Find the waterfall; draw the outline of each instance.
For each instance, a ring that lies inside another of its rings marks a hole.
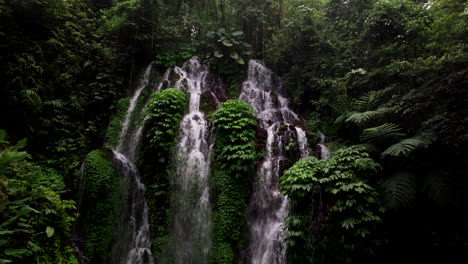
[[[123,177],[125,182],[128,183],[130,189],[129,194],[119,219],[111,254],[111,263],[139,264],[154,263],[151,251],[151,247],[150,232],[148,218],[148,207],[145,198],[145,187],[141,180],[140,174],[135,164],[137,146],[141,138],[143,124],[137,120],[138,114],[136,110],[136,106],[142,92],[148,85],[150,81],[150,75],[152,63],[145,70],[140,82],[131,99],[129,105],[125,118],[122,124],[118,145],[112,150],[114,155],[113,161],[119,174]],[[132,122],[139,126],[134,129],[129,129]]]
[[[327,137],[322,133],[320,132],[319,131],[320,135],[320,141],[317,145],[318,151],[318,155],[320,159],[329,159],[330,157],[330,151],[325,145]]]
[[[251,60],[249,64],[247,80],[243,82],[240,98],[253,106],[256,111],[260,126],[267,131],[266,154],[258,172],[258,178],[253,187],[253,192],[249,207],[248,226],[250,231],[249,238],[249,246],[248,253],[251,264],[281,264],[286,263],[285,252],[286,247],[283,242],[284,234],[284,221],[288,211],[288,198],[279,194],[279,178],[286,160],[284,148],[288,141],[293,139],[297,141],[300,157],[308,157],[309,153],[305,131],[299,126],[301,121],[299,117],[288,107],[289,102],[285,95],[286,91],[279,78],[259,61]]]
[[[211,214],[209,178],[211,155],[214,140],[204,113],[200,111],[200,105],[201,97],[204,92],[210,92],[216,104],[220,103],[212,89],[218,89],[223,86],[201,64],[197,58],[192,58],[181,67],[175,67],[173,73],[176,78],[168,76],[164,82],[166,86],[171,86],[182,90],[190,95],[189,111],[183,118],[180,124],[179,136],[176,148],[175,163],[175,175],[172,181],[173,189],[172,199],[173,217],[173,229],[171,233],[172,252],[168,252],[172,263],[209,263],[211,244],[210,236],[212,227]],[[176,83],[171,83],[170,79],[177,79]]]

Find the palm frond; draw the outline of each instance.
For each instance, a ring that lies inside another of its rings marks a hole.
[[[358,99],[356,101],[355,106],[357,110],[362,112],[369,111],[375,109],[378,105],[378,101],[376,100],[377,96],[376,97],[377,93],[375,91],[371,91],[366,94],[362,96]]]
[[[386,207],[391,210],[395,210],[406,207],[412,204],[416,197],[416,175],[412,174],[413,173],[403,171],[395,174],[391,176],[385,180],[381,183],[383,198]]]
[[[400,157],[407,157],[411,155],[414,151],[418,149],[427,147],[431,142],[423,137],[419,136],[414,136],[416,137],[408,138],[404,139],[399,142],[394,144],[389,147],[382,153],[381,152],[381,157],[383,158],[387,156]]]
[[[363,133],[361,134],[360,139],[362,141],[370,142],[381,141],[390,139],[399,138],[405,136],[405,134],[400,132],[401,128],[397,125],[392,123],[385,123],[385,124],[375,127],[364,129]]]

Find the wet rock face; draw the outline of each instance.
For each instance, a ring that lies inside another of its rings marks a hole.
[[[208,91],[204,91],[201,95],[200,102],[200,111],[204,112],[206,114],[210,114],[217,110],[216,109],[218,105],[219,102],[218,102],[216,97],[211,91],[207,90]]]
[[[256,136],[257,140],[262,141],[266,141],[268,136],[268,133],[266,129],[260,126],[257,126],[256,129]]]
[[[289,102],[280,79],[270,70],[265,67],[262,62],[255,60],[250,60],[247,79],[243,82],[240,98],[253,106],[259,125],[256,131],[257,137],[256,148],[264,153],[262,159],[256,162],[258,175],[253,187],[253,193],[249,207],[248,225],[249,233],[247,240],[249,245],[243,258],[250,260],[246,263],[263,264],[286,264],[285,249],[283,243],[284,229],[283,231],[284,219],[288,212],[288,199],[279,193],[279,178],[285,169],[289,168],[300,157],[308,156],[307,140],[305,132],[300,125],[302,119],[289,108]]]
[[[282,175],[284,171],[288,169],[294,165],[294,161],[288,158],[283,158],[279,160],[279,174]]]

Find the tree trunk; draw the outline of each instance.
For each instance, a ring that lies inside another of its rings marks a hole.
[[[284,0],[279,0],[279,15],[278,26],[281,27],[281,23],[284,18],[286,18],[285,4]]]

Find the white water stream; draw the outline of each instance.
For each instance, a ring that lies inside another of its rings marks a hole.
[[[305,131],[299,126],[301,121],[297,115],[289,107],[289,100],[284,96],[285,92],[280,79],[270,70],[265,67],[260,61],[250,60],[247,79],[243,82],[240,98],[253,106],[256,111],[261,127],[267,131],[266,154],[260,167],[257,180],[253,187],[253,193],[249,207],[248,226],[250,231],[248,260],[253,264],[286,264],[285,254],[286,250],[283,240],[285,231],[284,220],[288,213],[288,198],[279,194],[279,180],[282,162],[286,159],[284,151],[285,144],[291,139],[291,135],[295,135],[301,157],[309,156],[309,153]]]

